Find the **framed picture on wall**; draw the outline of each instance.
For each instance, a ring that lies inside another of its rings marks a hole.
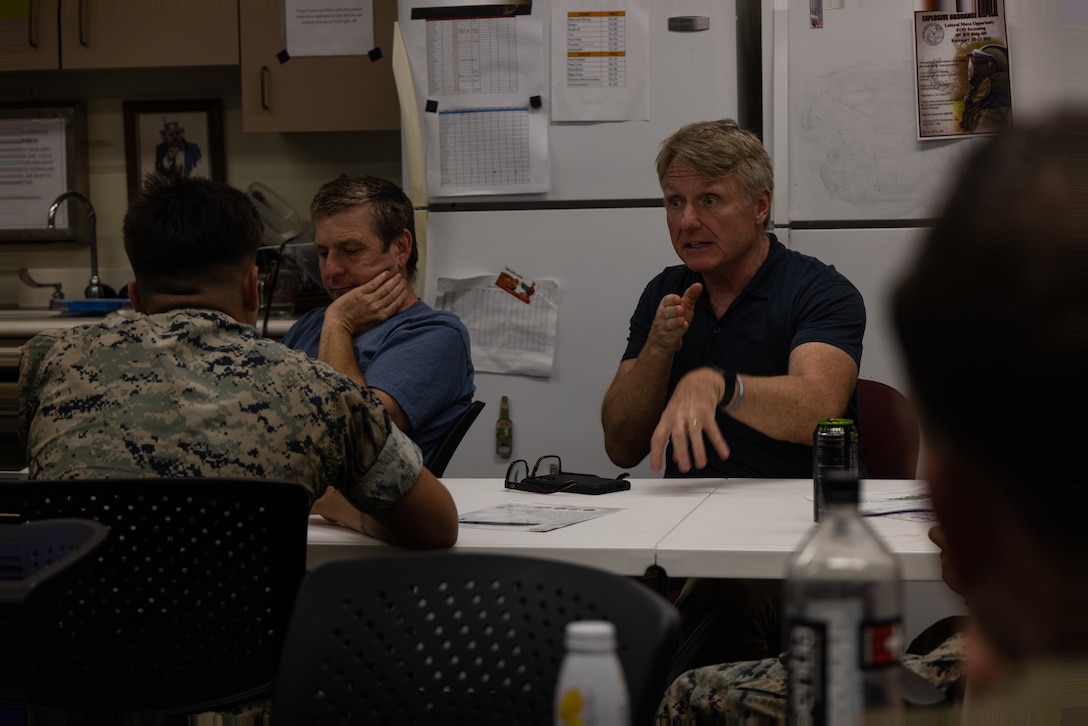
[[[225,181],[222,105],[220,99],[181,99],[183,100],[127,101],[123,103],[123,114],[128,190],[130,202],[137,196],[145,178],[151,173],[168,177],[189,176]]]
[[[0,132],[3,194],[0,194],[0,245],[17,242],[33,243],[78,241],[88,243],[91,233],[91,217],[82,205],[60,204],[50,226],[48,211],[59,196],[67,192],[89,193],[88,131],[86,101],[79,100],[24,103],[0,103]]]

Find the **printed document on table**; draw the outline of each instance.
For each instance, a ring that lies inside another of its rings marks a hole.
[[[506,12],[501,4],[462,6],[459,13],[436,13],[424,20],[413,18],[399,21],[421,119],[428,197],[545,192],[549,187],[548,133],[549,97],[543,60],[543,26],[538,14]],[[435,0],[421,0],[412,9],[424,13],[446,5]]]
[[[918,483],[901,490],[886,492],[863,492],[860,498],[858,506],[859,513],[864,516],[874,516],[905,512],[932,511],[932,504],[927,486],[923,483]]]
[[[494,276],[480,276],[466,279],[438,278],[434,308],[450,311],[458,316],[469,331],[474,369],[478,372],[516,374],[538,377],[550,377],[553,371],[557,328],[559,289],[556,281],[536,280],[534,293],[528,303],[496,285]]]
[[[366,55],[374,48],[373,0],[286,0],[284,22],[288,55],[292,57],[313,56]]]
[[[984,0],[968,12],[916,11],[914,15],[915,80],[917,97],[918,139],[922,140],[999,132],[1012,126],[1011,70],[1003,0]]]
[[[461,527],[505,531],[546,532],[599,517],[621,509],[602,507],[536,503],[525,503],[506,503],[466,513],[460,516],[458,522]]]
[[[926,483],[909,484],[905,489],[883,492],[861,492],[858,504],[858,513],[862,516],[885,516],[890,515],[900,518],[927,520],[934,520],[933,507]],[[807,501],[812,501],[813,496],[806,496]]]
[[[649,120],[648,62],[649,48],[649,0],[553,0],[551,36],[551,117],[554,122]]]

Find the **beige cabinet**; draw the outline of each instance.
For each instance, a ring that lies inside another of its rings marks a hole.
[[[240,0],[242,125],[245,132],[331,131],[391,130],[400,128],[399,105],[392,68],[392,42],[397,3],[392,0],[377,0],[374,4],[375,43],[382,56],[376,61],[367,56],[285,57],[284,0]]]
[[[57,18],[59,0],[28,0],[26,18],[9,18],[4,23],[3,29],[0,33],[0,71],[53,70],[59,68],[59,48]]]
[[[238,0],[62,0],[60,6],[60,67],[64,69],[88,69],[238,65]]]
[[[27,0],[27,17],[8,19],[0,29],[0,71],[238,65],[239,60],[237,0],[44,0]]]

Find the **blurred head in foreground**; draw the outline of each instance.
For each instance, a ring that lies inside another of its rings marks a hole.
[[[1088,108],[1063,112],[988,139],[970,153],[950,188],[944,209],[893,296],[893,316],[914,399],[920,413],[927,444],[926,477],[969,606],[987,637],[1006,656],[1014,660],[1088,651],[1085,478],[1082,456],[1088,356]]]

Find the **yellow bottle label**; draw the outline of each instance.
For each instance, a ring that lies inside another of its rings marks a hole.
[[[585,714],[584,711],[586,703],[582,693],[579,689],[574,688],[570,688],[562,691],[559,707],[559,721],[567,726],[586,726]]]

